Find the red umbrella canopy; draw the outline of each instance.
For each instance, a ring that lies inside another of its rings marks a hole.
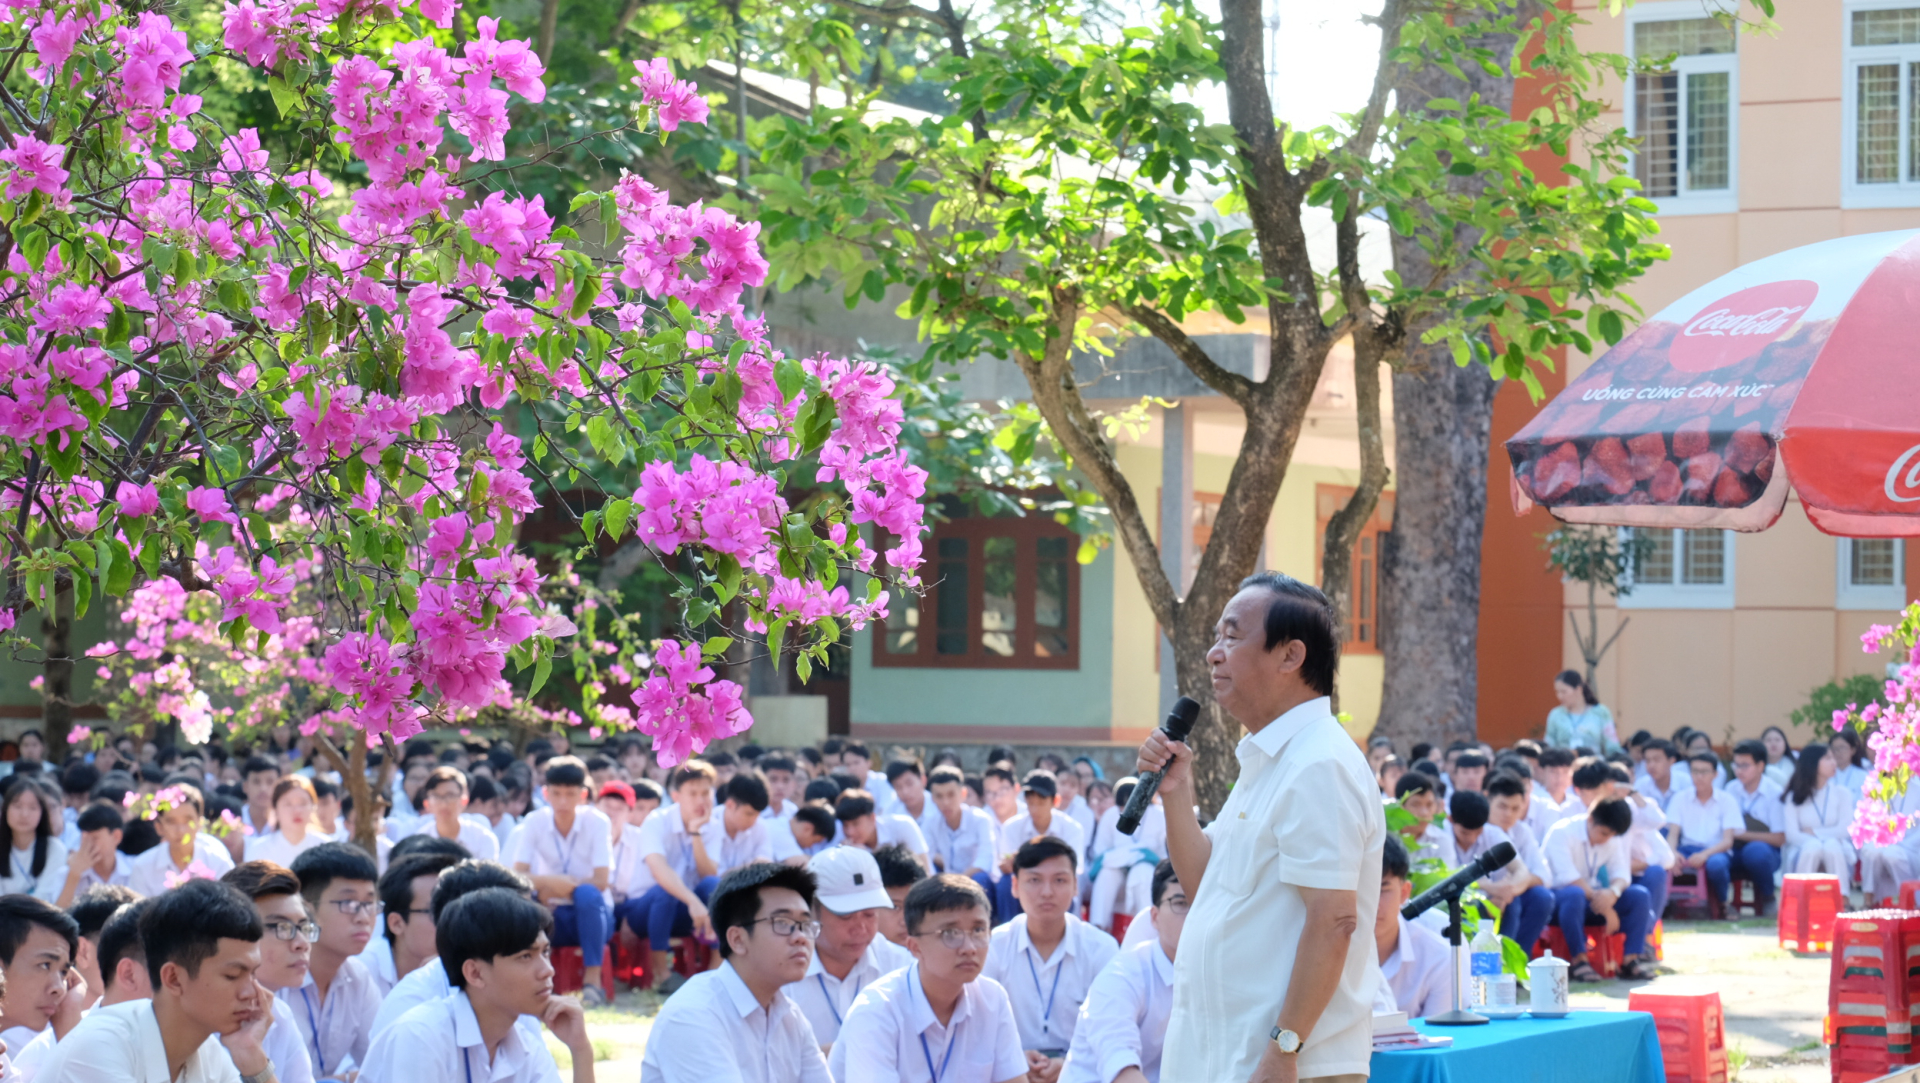
[[[1763,530],[1779,519],[1791,484],[1816,526],[1829,533],[1861,537],[1920,535],[1920,229],[1833,239],[1760,259],[1702,286],[1657,313],[1601,357],[1506,444],[1513,468],[1512,495],[1518,513],[1539,504],[1569,523]]]

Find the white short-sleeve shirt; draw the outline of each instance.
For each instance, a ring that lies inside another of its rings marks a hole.
[[[723,875],[729,870],[758,861],[772,860],[773,849],[771,839],[765,826],[758,822],[736,834],[728,835],[722,825],[720,850],[708,852],[716,860],[718,873]],[[715,820],[723,820],[723,815],[716,813]]]
[[[563,836],[555,825],[553,809],[547,808],[529,814],[523,822],[515,862],[527,864],[532,875],[565,875],[581,882],[591,881],[595,868],[611,868],[611,823],[603,813],[588,804],[576,808],[570,830]]]
[[[1395,949],[1380,965],[1398,1009],[1417,1019],[1452,1009],[1453,992],[1449,977],[1454,973],[1450,946],[1445,939],[1422,925],[1398,917],[1399,936]]]
[[[640,1072],[641,1083],[830,1083],[826,1063],[810,1024],[783,992],[775,992],[770,1006],[763,1007],[729,962],[692,978],[662,1006],[650,1029]]]
[[[1080,1012],[1094,979],[1120,950],[1114,938],[1068,913],[1065,937],[1044,960],[1029,936],[1029,915],[1022,913],[993,931],[991,946],[981,975],[999,981],[1011,1001],[1024,1049],[1056,1051],[1069,1049]]]
[[[248,861],[263,860],[289,867],[298,856],[308,850],[331,841],[315,828],[311,828],[298,843],[292,842],[279,831],[254,836],[246,840],[244,852]]]
[[[491,1057],[471,1004],[463,990],[454,990],[445,996],[411,1008],[370,1044],[357,1083],[541,1083],[560,1083],[559,1070],[540,1032],[516,1023]]]
[[[178,879],[187,871],[173,864],[168,844],[163,841],[134,858],[127,885],[144,896],[159,895],[177,884],[168,883],[169,876]],[[216,878],[231,870],[235,865],[224,843],[201,830],[194,835],[192,864],[201,864]]]
[[[1000,852],[1002,856],[1014,854],[1027,842],[1042,836],[1052,836],[1073,847],[1077,856],[1076,866],[1082,870],[1086,867],[1087,837],[1079,822],[1057,810],[1050,811],[1048,827],[1044,830],[1037,829],[1029,812],[1024,810],[1000,826]]]
[[[659,855],[690,889],[701,879],[696,867],[691,834],[687,831],[679,805],[668,803],[651,813],[641,825],[641,857]],[[721,810],[715,809],[699,833],[706,854],[717,866],[722,857],[722,847],[726,834]]]
[[[984,810],[965,805],[961,806],[958,827],[949,826],[943,814],[930,798],[917,823],[937,871],[962,873],[971,868],[997,872],[997,838],[998,826]]]
[[[1665,813],[1668,821],[1679,826],[1682,845],[1712,846],[1720,843],[1724,830],[1744,831],[1744,820],[1739,803],[1733,795],[1723,790],[1713,790],[1705,801],[1700,800],[1696,793],[1690,790],[1684,793],[1675,794],[1666,806]]]
[[[1151,1083],[1159,1081],[1166,1029],[1172,1006],[1174,966],[1157,940],[1121,951],[1096,977],[1082,1006],[1069,1053],[1060,1076],[1061,1083],[1110,1083],[1127,1067],[1137,1067]]]
[[[288,1003],[276,996],[272,1000],[273,1020],[262,1042],[263,1050],[272,1064],[278,1083],[312,1083],[315,1077],[309,1050]]]
[[[610,868],[610,886],[617,900],[634,899],[644,894],[654,886],[655,881],[642,856],[640,826],[629,823],[624,825],[612,847],[613,864]]]
[[[483,818],[461,816],[456,840],[464,847],[472,857],[481,860],[498,861],[500,852],[499,841],[492,829]],[[411,831],[411,835],[439,835],[438,824],[434,817],[425,817]]]
[[[925,995],[917,963],[870,984],[850,1010],[828,1062],[835,1083],[999,1083],[1025,1079],[1029,1069],[1006,991],[990,978],[980,977],[966,984],[947,1026],[940,1025]]]
[[[1742,782],[1736,781],[1726,787],[1724,792],[1732,797],[1739,806],[1742,816],[1742,831],[1746,831],[1745,818],[1750,816],[1762,823],[1768,832],[1784,832],[1785,818],[1781,788],[1771,780],[1763,776],[1756,790],[1750,793]]]
[[[817,950],[803,979],[785,986],[785,994],[808,1020],[817,1041],[824,1047],[836,1042],[844,1018],[862,991],[880,978],[913,964],[914,960],[908,951],[877,934],[844,978],[836,978],[823,967]]]
[[[0,878],[0,894],[30,894],[46,902],[56,902],[65,883],[70,852],[59,838],[50,836],[47,841],[47,847],[41,873],[37,877],[32,874],[33,848],[10,850],[7,876]]]
[[[1176,964],[1175,1001],[1163,1063],[1174,1080],[1239,1080],[1251,1077],[1284,1001],[1307,911],[1301,888],[1356,891],[1359,929],[1372,929],[1378,898],[1386,824],[1377,783],[1363,754],[1331,713],[1325,697],[1299,705],[1239,742],[1239,777],[1218,816],[1208,828],[1212,854],[1183,928]],[[1371,1056],[1371,1008],[1379,964],[1370,936],[1352,937],[1338,986],[1299,1055],[1299,1078],[1368,1073]]]
[[[1609,888],[1618,894],[1631,884],[1631,862],[1626,839],[1616,836],[1598,847],[1592,844],[1588,831],[1588,816],[1582,815],[1562,821],[1554,827],[1543,844],[1551,872],[1548,886],[1556,888],[1584,882],[1592,886]]]
[[[282,989],[276,994],[290,1008],[318,1075],[330,1075],[364,1061],[369,1047],[372,1024],[383,1001],[380,988],[364,960],[355,955],[344,960],[323,1001],[310,971],[301,987]]]
[[[240,1076],[217,1035],[211,1036],[189,1057],[179,1077],[172,1076],[168,1058],[151,999],[144,999],[91,1010],[52,1052],[41,1066],[38,1078],[61,1083],[238,1083]]]

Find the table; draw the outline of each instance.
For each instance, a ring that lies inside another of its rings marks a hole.
[[[1431,1026],[1418,1019],[1412,1025],[1424,1034],[1452,1036],[1454,1044],[1447,1048],[1374,1052],[1371,1059],[1371,1083],[1523,1083],[1665,1083],[1665,1074],[1653,1016],[1638,1012],[1577,1011],[1563,1019],[1536,1019],[1528,1016],[1476,1026]]]

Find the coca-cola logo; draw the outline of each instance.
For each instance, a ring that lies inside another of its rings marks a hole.
[[[1749,359],[1792,329],[1818,296],[1818,283],[1808,280],[1789,280],[1769,283],[1739,291],[1706,305],[1682,326],[1669,348],[1670,362],[1675,369],[1687,372],[1705,372]]]
[[[1885,493],[1889,500],[1897,503],[1920,502],[1920,444],[1909,448],[1892,463],[1885,477]]]

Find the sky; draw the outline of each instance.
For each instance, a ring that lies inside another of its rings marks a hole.
[[[1377,64],[1379,41],[1378,30],[1361,22],[1362,16],[1379,12],[1380,0],[1263,0],[1269,18],[1279,13],[1277,80],[1275,85],[1276,115],[1296,126],[1309,128],[1332,122],[1338,114],[1360,110],[1369,94]],[[1227,112],[1224,92],[1218,91],[1202,100],[1210,113],[1225,122]]]

